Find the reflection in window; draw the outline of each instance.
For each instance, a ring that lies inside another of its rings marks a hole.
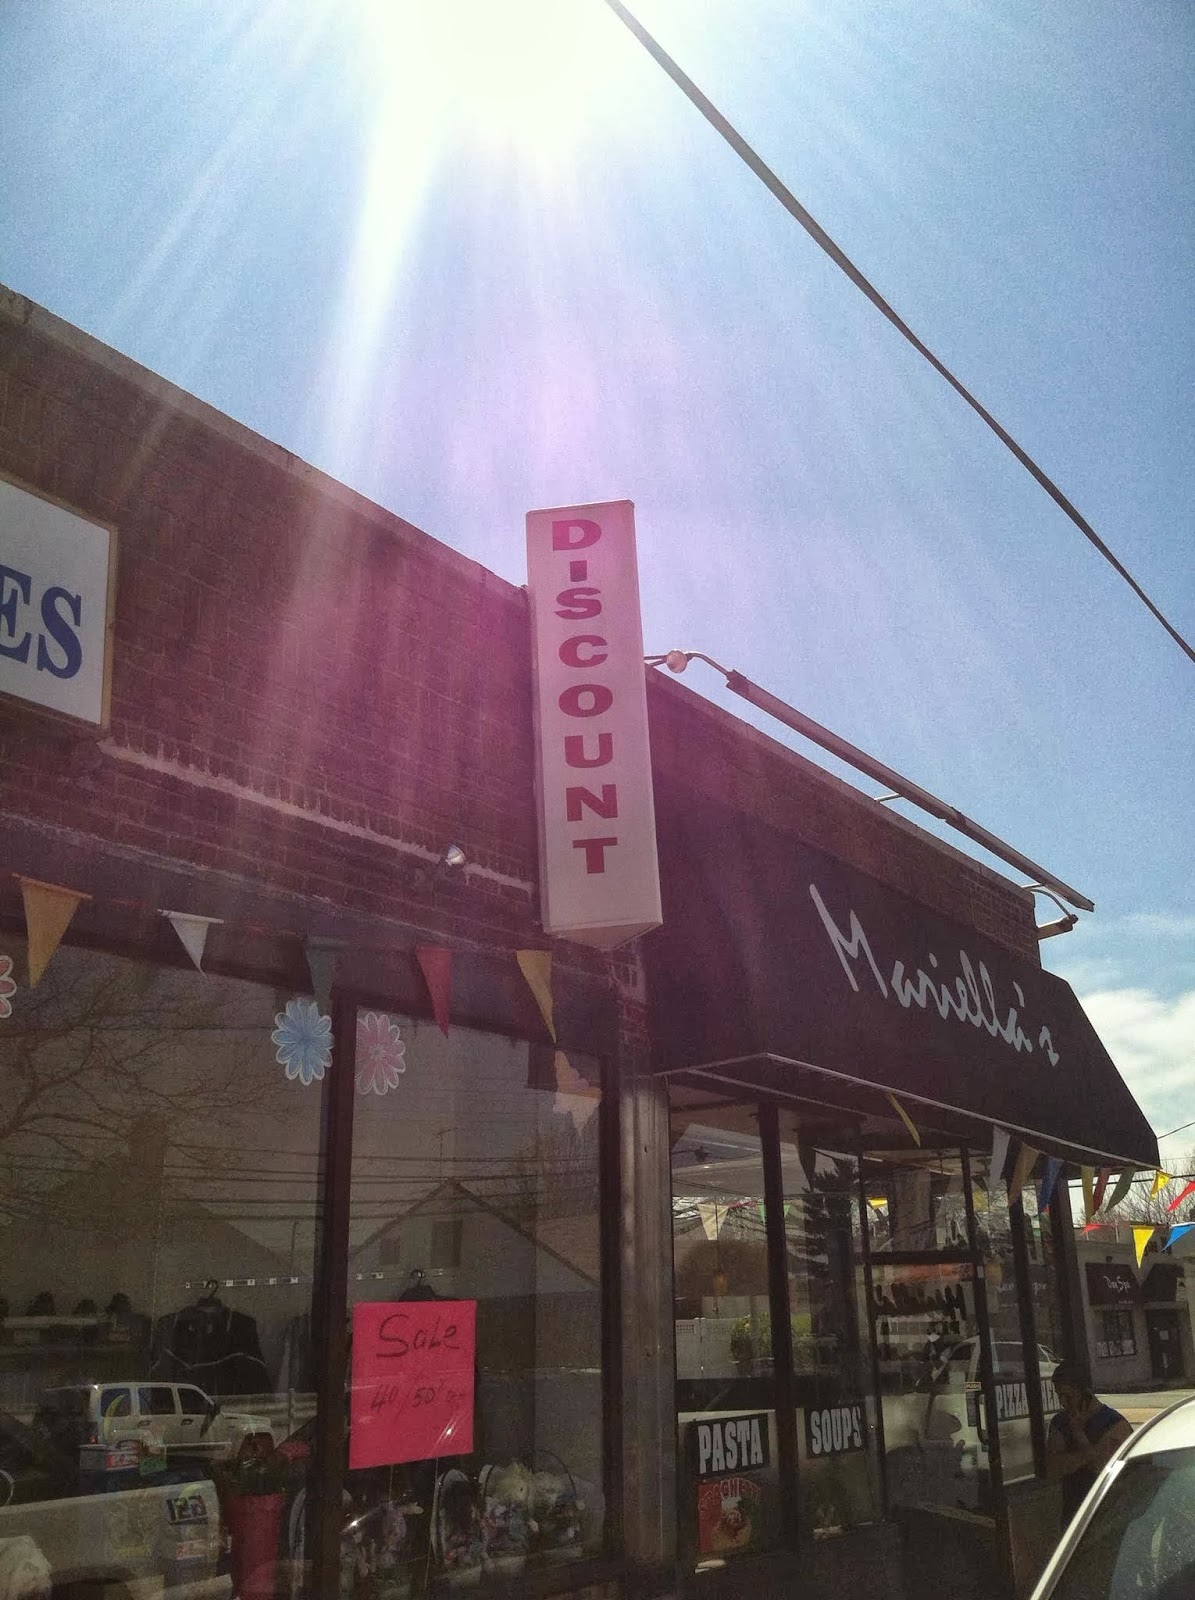
[[[864,1168],[870,1249],[874,1253],[893,1251],[911,1252],[968,1248],[967,1218],[961,1159],[957,1152],[921,1150],[868,1157]]]
[[[819,1150],[799,1139],[781,1147],[785,1211],[786,1256],[793,1339],[794,1384],[800,1476],[799,1529],[803,1539],[832,1537],[858,1524],[874,1520],[878,1512],[875,1409],[864,1296],[857,1162],[853,1156]]]
[[[685,1561],[698,1569],[773,1547],[781,1540],[779,1470],[774,1384],[773,1333],[769,1310],[766,1214],[760,1134],[754,1106],[749,1103],[688,1111],[675,1104],[672,1115],[672,1182],[678,1449],[678,1530]]]
[[[446,1038],[435,1024],[365,1009],[358,1016],[349,1278],[359,1339],[373,1302],[400,1307],[405,1330],[435,1325],[437,1303],[465,1303],[475,1320],[475,1352],[462,1381],[447,1374],[446,1358],[428,1352],[411,1406],[394,1408],[370,1466],[349,1472],[355,1531],[343,1555],[345,1593],[372,1594],[379,1578],[401,1587],[419,1574],[456,1588],[600,1551],[604,1535],[599,1162],[600,1071],[595,1061],[458,1026]],[[454,1443],[471,1432],[471,1449]]]
[[[162,1537],[121,1557],[129,1578],[154,1588],[184,1570],[192,1583],[219,1577],[229,1537],[235,1583],[248,1546],[235,1526],[233,1465],[243,1448],[264,1455],[315,1417],[311,1367],[291,1360],[294,1327],[308,1324],[314,1256],[321,1087],[315,1073],[287,1078],[273,1035],[292,995],[237,980],[62,946],[34,990],[21,982],[0,1032],[0,1076],[6,1088],[0,1127],[0,1213],[4,1221],[3,1319],[0,1323],[0,1410],[28,1447],[29,1464],[0,1513],[4,1538],[26,1533],[36,1547],[51,1506],[54,1535],[42,1555],[54,1575],[83,1581],[129,1521],[127,1490],[160,1498]],[[304,1466],[298,1456],[274,1464],[289,1496],[302,1481]],[[24,978],[24,941],[6,938],[0,944]],[[165,1504],[182,1489],[186,1506],[172,1521]],[[180,1412],[175,1385],[188,1396]]]

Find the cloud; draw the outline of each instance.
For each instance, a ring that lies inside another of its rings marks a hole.
[[[1163,1133],[1195,1119],[1195,988],[1167,997],[1145,987],[1112,987],[1087,990],[1075,984],[1081,1002],[1111,1056],[1155,1129]],[[1195,1149],[1195,1126],[1165,1142],[1163,1163]]]

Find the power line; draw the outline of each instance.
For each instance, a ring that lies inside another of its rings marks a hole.
[[[822,250],[903,337],[965,401],[1135,593],[1193,663],[1195,650],[1170,622],[1081,513],[1041,467],[919,337],[727,119],[620,0],[604,0],[607,5],[727,143]]]

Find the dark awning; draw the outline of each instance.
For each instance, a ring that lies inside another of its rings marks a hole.
[[[1089,1304],[1093,1307],[1109,1307],[1130,1308],[1137,1303],[1139,1296],[1139,1284],[1133,1268],[1125,1263],[1089,1263],[1085,1265]]]
[[[778,1063],[792,1063],[794,1089],[815,1068],[823,1084],[870,1085],[999,1125],[1077,1159],[1157,1166],[1157,1140],[1068,985],[1040,967],[824,853],[762,823],[699,801],[687,806],[671,801],[659,807],[664,925],[644,938],[654,1069],[664,1072],[704,1070],[761,1082],[760,1061],[774,1085]]]
[[[1140,1296],[1142,1304],[1168,1304],[1176,1301],[1178,1283],[1184,1276],[1182,1263],[1156,1262],[1151,1265],[1142,1283]]]

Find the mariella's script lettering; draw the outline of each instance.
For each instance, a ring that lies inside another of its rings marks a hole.
[[[958,952],[959,976],[951,979],[940,971],[937,955],[928,953],[929,972],[920,967],[910,975],[903,960],[896,960],[886,980],[855,911],[850,911],[848,932],[844,933],[827,908],[815,883],[809,885],[809,893],[853,991],[860,992],[855,966],[865,961],[883,998],[895,998],[905,1010],[915,1006],[924,1011],[932,1005],[942,1019],[952,1018],[986,1030],[993,1038],[999,1038],[1019,1052],[1033,1053],[1035,1046],[1021,1022],[1026,1002],[1020,983],[1012,982],[1016,1003],[1003,1012],[996,998],[992,978],[984,962],[979,962],[977,971],[965,949]],[[1043,1050],[1052,1066],[1059,1061],[1048,1026],[1041,1026],[1036,1045]]]

